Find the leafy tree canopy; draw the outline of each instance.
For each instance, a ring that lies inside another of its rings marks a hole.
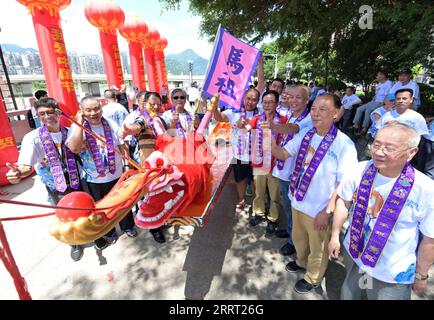
[[[276,39],[275,50],[281,53],[290,52],[288,58],[294,59],[293,76],[311,67],[313,73],[324,70],[327,55],[329,75],[352,82],[372,82],[378,69],[384,69],[396,76],[398,70],[421,64],[427,68],[434,68],[434,60],[431,55],[434,51],[434,3],[430,0],[413,1],[403,0],[373,0],[368,3],[364,0],[318,0],[290,1],[274,0],[270,1],[260,0],[251,1],[245,0],[189,0],[189,7],[191,12],[202,17],[200,32],[213,42],[219,23],[234,35],[255,45],[269,37]],[[360,29],[359,22],[365,12],[359,13],[359,8],[364,5],[369,5],[372,10],[372,29]],[[182,0],[160,0],[167,8],[176,9]],[[283,65],[279,70],[285,70]]]

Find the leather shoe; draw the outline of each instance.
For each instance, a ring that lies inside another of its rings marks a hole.
[[[305,279],[298,280],[294,287],[294,289],[297,293],[302,294],[307,293],[319,287],[319,285],[314,285],[306,281]]]
[[[249,220],[250,227],[251,226],[253,227],[259,224],[263,219],[261,216],[256,216],[256,215],[252,217]]]
[[[292,245],[288,243],[287,243],[281,247],[279,251],[281,255],[285,256],[289,256],[295,253],[296,251],[295,247]]]
[[[150,230],[151,234],[152,234],[155,241],[159,243],[163,243],[166,242],[165,237],[163,233],[160,229],[153,229],[155,230]]]
[[[306,269],[301,267],[296,264],[296,261],[290,261],[286,266],[286,270],[289,272],[294,273],[300,271],[306,271]]]
[[[276,222],[268,221],[266,229],[266,234],[264,235],[268,236],[272,236],[275,233],[276,229]]]
[[[289,238],[289,232],[288,234],[287,230],[283,229],[278,229],[280,230],[276,230],[275,233],[276,237],[281,238]]]

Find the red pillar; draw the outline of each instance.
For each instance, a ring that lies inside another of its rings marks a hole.
[[[71,72],[65,45],[60,21],[59,10],[65,8],[70,4],[70,0],[65,0],[53,1],[47,4],[36,0],[19,0],[17,1],[27,6],[32,16],[36,36],[43,70],[45,77],[49,96],[55,98],[58,102],[61,109],[70,116],[75,115],[79,107],[75,91]]]
[[[136,42],[129,42],[129,51],[131,68],[133,83],[134,86],[138,87],[140,91],[146,90],[145,70],[142,45]]]
[[[170,105],[169,92],[165,62],[165,60],[164,49],[168,46],[168,42],[166,38],[160,36],[160,37],[156,42],[154,46],[155,51],[155,55],[157,63],[157,68],[159,76],[160,86],[162,92],[166,91],[166,94],[168,98],[168,102]]]
[[[0,98],[0,155],[0,186],[9,184],[9,182],[6,178],[5,173],[10,170],[6,165],[7,162],[11,163],[15,163],[18,159],[18,150],[16,145],[16,141],[12,130],[8,116],[7,116],[5,107],[2,99]]]
[[[153,49],[149,47],[145,47],[145,51],[146,69],[150,91],[157,92],[159,92],[158,87],[158,76],[156,71],[156,67],[154,49]]]
[[[164,53],[163,55],[162,51],[155,51],[156,62],[156,66],[159,82],[159,86],[160,92],[164,86],[165,90],[166,89],[164,85],[164,72],[163,68],[164,60]]]
[[[115,3],[109,0],[90,0],[85,7],[85,16],[91,24],[98,28],[99,32],[104,64],[109,87],[115,85],[118,89],[124,82],[123,73],[117,38],[117,28],[124,23],[125,17],[121,8]]]
[[[118,89],[124,82],[123,73],[120,55],[116,34],[111,34],[99,31],[99,33],[104,64],[106,74],[109,87],[115,85]]]

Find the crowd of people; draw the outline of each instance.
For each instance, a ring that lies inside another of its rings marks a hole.
[[[377,83],[375,97],[364,106],[352,86],[348,86],[343,97],[339,92],[323,88],[316,81],[309,85],[288,84],[277,78],[266,87],[261,60],[258,69],[258,83],[245,92],[241,110],[230,109],[214,111],[213,116],[216,122],[229,122],[231,127],[231,144],[234,157],[232,164],[238,199],[234,211],[239,212],[247,206],[246,191],[249,187],[254,195],[249,223],[253,229],[266,222],[265,235],[288,239],[279,253],[292,258],[286,265],[287,272],[304,272],[304,277],[295,284],[294,290],[300,294],[310,292],[321,285],[330,257],[337,259],[342,250],[347,271],[341,292],[342,299],[361,299],[361,289],[366,289],[368,299],[410,299],[412,287],[415,291],[426,291],[429,270],[434,261],[434,188],[432,119],[423,117],[417,110],[420,106],[419,90],[406,68],[399,75],[399,80],[393,85],[384,71],[379,71],[376,78]],[[53,98],[43,97],[33,106],[41,125],[23,138],[18,165],[11,164],[7,176],[12,184],[31,173],[32,165],[47,188],[51,203],[55,204],[66,194],[79,190],[89,193],[96,201],[104,197],[129,165],[119,155],[88,133],[83,127],[104,138],[107,143],[141,164],[154,149],[156,138],[165,132],[181,138],[199,126],[199,118],[186,103],[190,98],[185,90],[177,88],[170,93],[171,109],[162,110],[162,97],[156,92],[137,92],[136,97],[137,106],[132,110],[121,105],[115,90],[108,89],[103,93],[107,103],[103,108],[99,99],[89,96],[82,99],[76,121],[80,124],[65,128],[61,126],[59,106]],[[359,162],[353,138],[369,134],[371,159]],[[120,228],[129,238],[137,236],[132,211],[120,222]],[[95,249],[102,250],[115,242],[118,236],[115,229],[95,241]],[[83,254],[83,246],[71,246],[71,259],[79,261]],[[165,242],[164,227],[150,230],[157,242]],[[364,277],[371,277],[373,285],[362,288],[360,284]],[[349,216],[349,227],[343,231],[343,225]]]

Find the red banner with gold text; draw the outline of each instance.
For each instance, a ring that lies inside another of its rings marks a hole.
[[[0,155],[0,185],[4,185],[9,184],[4,174],[10,169],[5,165],[7,162],[14,163],[18,160],[18,150],[16,144],[15,138],[11,127],[9,119],[6,113],[4,104],[2,100],[0,99]]]

